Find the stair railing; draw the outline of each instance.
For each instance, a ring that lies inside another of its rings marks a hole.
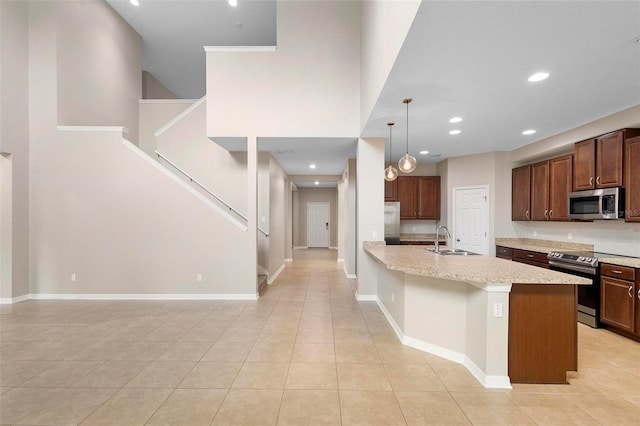
[[[155,154],[174,168],[205,192],[213,197],[227,208],[232,212],[241,218],[248,223],[248,219],[241,213],[230,205],[217,195],[215,194],[202,184],[195,178],[189,174],[165,156],[156,150],[154,150]],[[258,226],[257,228],[265,237],[269,238],[269,233],[264,230]]]

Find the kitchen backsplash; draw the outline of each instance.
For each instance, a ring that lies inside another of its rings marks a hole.
[[[404,234],[409,233],[418,233],[422,234],[427,233],[435,233],[437,228],[437,221],[421,220],[400,220],[400,233]]]
[[[594,244],[594,251],[640,257],[640,224],[626,223],[621,220],[613,220],[609,221],[602,220],[591,222],[580,223],[574,222],[568,223],[538,222],[534,223],[518,222],[513,222],[514,229],[518,237],[543,239],[559,241],[569,241],[579,243]]]

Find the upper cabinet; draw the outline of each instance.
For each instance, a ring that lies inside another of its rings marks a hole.
[[[385,201],[397,201],[397,184],[398,182],[396,178],[395,180],[391,181],[386,181],[385,179]]]
[[[640,222],[640,136],[629,138],[625,140],[625,162],[626,202],[626,211],[625,220],[629,222]]]
[[[512,221],[525,221],[530,220],[531,190],[531,165],[526,165],[512,170]]]
[[[573,191],[625,186],[623,167],[624,161],[624,142],[626,138],[630,138],[640,134],[640,129],[623,129],[591,139],[576,143],[574,152],[573,169]]]
[[[400,219],[421,219],[438,220],[440,217],[440,176],[401,176],[397,178],[397,199],[400,203]]]
[[[572,154],[545,161],[520,167],[512,170],[512,221],[525,221],[529,220],[538,221],[568,221],[568,195],[571,191],[572,171]]]

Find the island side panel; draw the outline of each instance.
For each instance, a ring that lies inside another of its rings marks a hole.
[[[509,323],[509,376],[512,383],[567,383],[566,372],[577,370],[577,301],[575,285],[546,284],[514,284],[510,296]]]
[[[377,291],[378,303],[400,340],[402,340],[404,335],[404,319],[405,313],[404,298],[405,288],[404,284],[405,274],[402,272],[390,270],[378,264],[378,282]]]

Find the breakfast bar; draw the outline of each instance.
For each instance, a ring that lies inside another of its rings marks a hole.
[[[566,383],[566,371],[577,371],[576,285],[585,285],[590,282],[584,278],[482,255],[448,256],[434,253],[430,247],[412,246],[386,246],[384,242],[365,242],[364,250],[376,260],[377,293],[375,299],[401,341],[407,345],[462,364],[487,388],[510,388],[512,383]]]

